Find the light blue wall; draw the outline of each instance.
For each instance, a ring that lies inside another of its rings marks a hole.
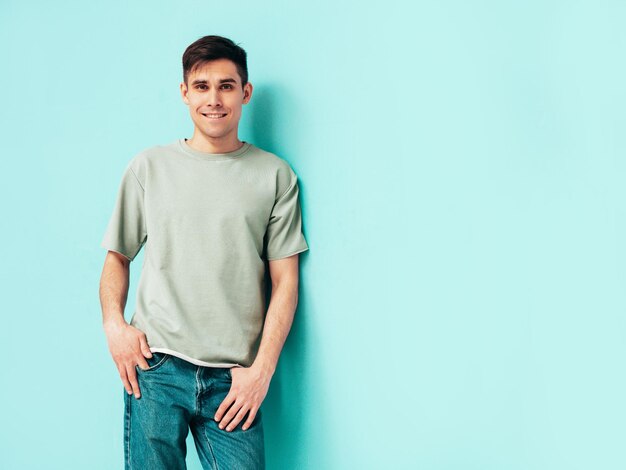
[[[138,150],[192,134],[191,121],[179,95],[182,51],[205,33],[227,35],[247,49],[254,98],[245,109],[240,136],[287,159],[300,177],[305,233],[311,250],[302,256],[300,307],[265,403],[267,454],[270,469],[579,470],[625,468],[626,249],[625,31],[626,9],[623,2],[591,1],[298,2],[42,2],[4,0],[0,5],[0,73],[2,245],[0,346],[2,353],[0,467],[8,469],[122,469],[122,386],[102,333],[98,286],[105,251],[99,246],[124,166]],[[127,318],[131,313],[142,255],[135,261]],[[188,468],[200,469],[190,436]]]

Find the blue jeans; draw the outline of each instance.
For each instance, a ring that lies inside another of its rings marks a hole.
[[[124,391],[124,449],[126,470],[171,470],[186,469],[186,438],[190,428],[203,469],[240,470],[257,470],[265,468],[264,440],[261,410],[259,409],[251,426],[244,431],[242,427],[247,418],[247,414],[234,430],[219,429],[218,424],[213,418],[219,406],[229,391],[232,381],[230,368],[216,368],[199,366],[169,354],[154,351],[152,357],[146,359],[151,368],[143,370],[136,365],[137,377],[141,394],[138,399]]]

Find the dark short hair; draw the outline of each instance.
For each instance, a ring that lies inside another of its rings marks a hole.
[[[200,38],[188,46],[182,56],[183,76],[184,81],[187,85],[188,76],[198,68],[210,61],[220,59],[228,59],[235,63],[238,72],[242,83],[242,88],[248,81],[247,58],[245,50],[231,40],[221,36],[213,35],[209,35]]]

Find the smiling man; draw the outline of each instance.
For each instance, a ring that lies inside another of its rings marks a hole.
[[[110,351],[124,386],[124,448],[126,468],[165,469],[186,469],[186,438],[190,429],[203,468],[260,469],[265,467],[264,439],[261,407],[291,325],[298,300],[299,254],[309,248],[302,232],[297,176],[285,160],[238,138],[238,128],[243,106],[251,100],[253,88],[248,79],[246,52],[227,38],[206,35],[189,46],[183,54],[183,81],[179,88],[194,125],[193,136],[139,151],[127,164],[118,191],[116,202],[101,244],[107,250],[100,285],[104,329]],[[128,324],[123,314],[128,292],[130,263],[145,244],[145,257],[137,290],[136,308]],[[266,267],[271,279],[271,298],[266,312],[265,281]]]

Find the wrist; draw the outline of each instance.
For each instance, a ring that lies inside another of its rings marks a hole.
[[[255,369],[259,371],[264,375],[272,377],[275,371],[276,365],[271,361],[265,360],[261,358],[257,358],[252,365],[251,368]]]
[[[107,319],[103,321],[103,329],[108,330],[119,329],[127,324],[122,314],[115,315],[110,315]]]

